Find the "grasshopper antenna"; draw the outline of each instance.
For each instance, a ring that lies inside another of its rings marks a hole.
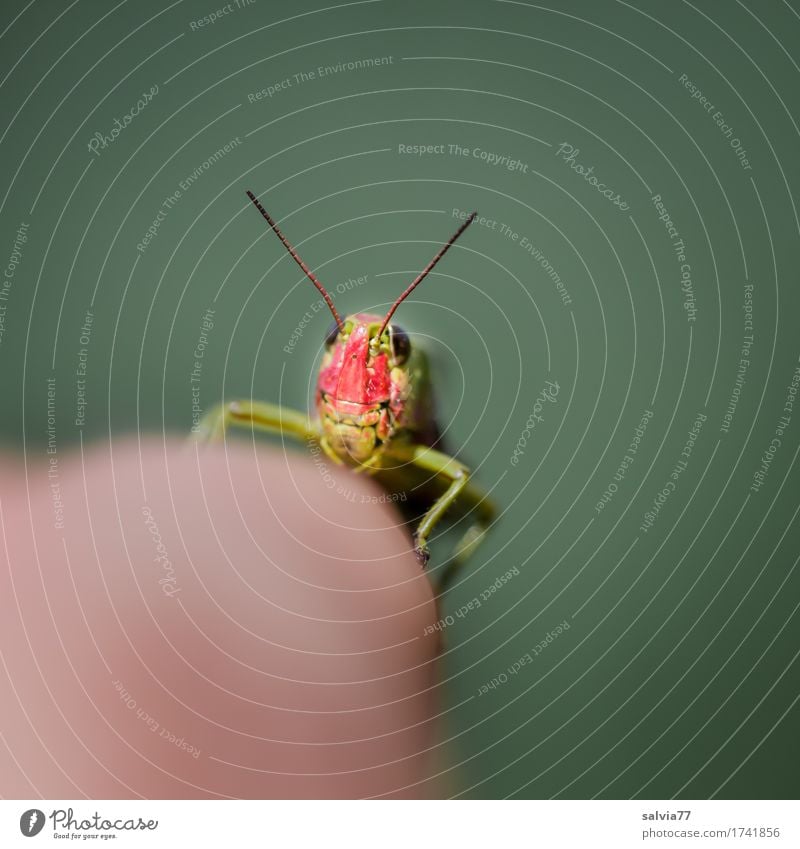
[[[473,211],[460,227],[434,257],[425,268],[397,299],[389,310],[377,335],[377,339],[381,336],[399,305],[403,302],[410,293],[417,287],[477,216],[477,211]]]
[[[293,247],[282,233],[272,218],[252,192],[247,190],[246,194],[263,216],[289,253],[297,263],[321,294],[334,317],[340,331],[344,329],[344,324],[332,301],[330,296],[322,284],[304,263]],[[465,229],[466,223],[461,229]]]

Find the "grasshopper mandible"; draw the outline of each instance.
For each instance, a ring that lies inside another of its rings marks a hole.
[[[428,537],[450,506],[456,505],[474,520],[456,547],[453,564],[461,563],[474,549],[494,516],[494,507],[482,491],[471,481],[468,467],[436,448],[441,436],[435,419],[427,358],[401,327],[390,322],[399,305],[408,297],[477,216],[474,211],[383,316],[357,312],[342,319],[324,286],[309,269],[252,192],[246,192],[294,260],[319,291],[335,319],[327,334],[316,390],[317,423],[311,424],[305,414],[275,405],[252,401],[227,402],[208,413],[199,426],[203,439],[220,438],[229,425],[268,431],[316,443],[333,462],[373,476],[390,493],[411,493],[415,502],[432,503],[421,519],[414,536],[414,550],[423,568],[429,559]]]

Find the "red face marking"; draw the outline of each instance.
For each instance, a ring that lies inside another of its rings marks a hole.
[[[381,318],[362,314],[354,317],[354,326],[345,342],[337,341],[334,346],[330,362],[320,370],[318,387],[335,405],[343,413],[358,413],[361,405],[369,407],[389,402],[391,394],[390,368],[387,355],[383,352],[372,355],[369,349],[369,324],[380,322]],[[351,404],[353,409],[347,410]]]

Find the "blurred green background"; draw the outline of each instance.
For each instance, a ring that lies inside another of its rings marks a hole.
[[[222,398],[251,397],[307,407],[328,317],[318,312],[293,346],[289,339],[318,297],[243,195],[252,188],[334,295],[339,311],[384,310],[472,208],[482,216],[396,317],[430,352],[446,438],[502,506],[501,521],[444,602],[446,759],[456,790],[469,797],[796,797],[798,792],[798,457],[800,412],[790,388],[798,379],[798,72],[800,25],[797,3],[518,2],[305,2],[159,3],[145,2],[45,2],[6,9],[3,155],[0,432],[7,447],[41,455],[48,440],[47,380],[54,378],[57,446],[138,431],[189,431],[194,398],[206,410]],[[535,404],[548,380],[560,386],[555,400]],[[453,544],[452,530],[434,544],[434,559]],[[653,412],[633,455],[629,448],[646,413]],[[199,342],[204,346],[197,381],[191,382]]]

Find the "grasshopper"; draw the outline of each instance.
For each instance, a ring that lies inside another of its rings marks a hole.
[[[384,317],[363,312],[341,318],[324,286],[309,269],[252,192],[246,193],[300,268],[319,291],[335,319],[327,333],[315,395],[318,420],[312,424],[306,414],[271,404],[245,400],[222,403],[204,417],[199,428],[202,440],[219,439],[230,425],[290,436],[318,446],[334,463],[371,475],[390,493],[411,495],[413,504],[429,504],[414,534],[414,550],[423,568],[429,560],[428,538],[449,507],[456,505],[474,520],[456,547],[452,565],[460,563],[474,550],[495,514],[489,498],[472,482],[468,467],[435,447],[442,442],[433,410],[433,398],[427,358],[399,325],[390,322],[396,310],[475,219],[474,211],[398,298]]]

